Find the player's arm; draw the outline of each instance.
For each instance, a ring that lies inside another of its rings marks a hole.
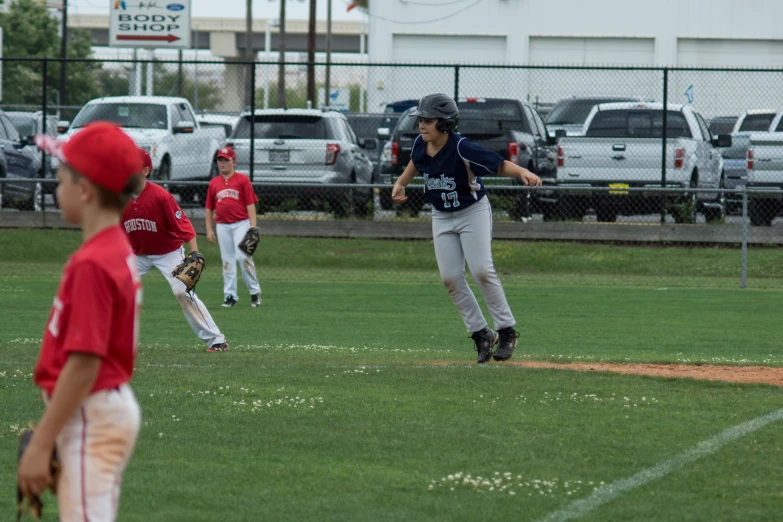
[[[216,242],[216,237],[213,228],[213,210],[207,208],[205,214],[205,226],[207,234],[207,238],[209,242],[214,243]]]
[[[419,173],[415,167],[412,160],[410,160],[400,177],[396,181],[392,191],[392,200],[400,202],[404,202],[408,199],[405,195],[405,188]]]
[[[513,163],[507,160],[504,160],[497,172],[497,175],[518,179],[527,186],[541,186],[542,183],[539,177],[527,169]]]
[[[70,354],[57,381],[49,404],[19,465],[18,478],[20,488],[25,496],[38,495],[48,486],[51,480],[50,471],[50,460],[57,436],[73,413],[87,396],[95,383],[100,369],[101,359],[97,355],[76,352]]]
[[[191,240],[187,242],[189,249],[190,252],[198,252],[198,249],[197,238],[195,235]]]
[[[251,204],[246,206],[246,208],[248,215],[251,228],[252,227],[256,227],[257,225],[257,218],[255,204]]]

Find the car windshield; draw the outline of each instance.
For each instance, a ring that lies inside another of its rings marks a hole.
[[[712,135],[716,135],[723,134],[728,134],[732,133],[734,127],[737,119],[736,117],[729,117],[731,118],[720,119],[716,119],[712,120],[709,124],[709,129]]]
[[[123,127],[130,128],[164,129],[168,128],[167,105],[142,103],[95,103],[86,106],[81,110],[72,123],[71,128],[79,128],[95,121],[107,121],[115,123]]]
[[[766,113],[762,114],[750,114],[746,116],[740,126],[739,130],[740,132],[747,131],[767,131],[775,116],[775,113]]]
[[[604,98],[600,99],[590,99],[568,100],[558,102],[547,115],[546,124],[583,124],[594,106],[601,103],[630,101],[634,101],[633,99],[623,98],[609,99],[611,98]]]
[[[20,136],[23,137],[31,136],[37,133],[34,117],[32,115],[24,114],[20,114],[6,113],[9,119]]]
[[[644,138],[655,137],[662,137],[662,129],[663,111],[657,110],[609,110],[596,113],[586,133],[587,137],[607,137],[630,138],[640,137]],[[677,111],[667,111],[667,138],[692,138],[688,124],[683,114]]]
[[[376,138],[378,128],[387,128],[391,130],[398,120],[398,116],[391,114],[373,114],[349,113],[345,115],[358,138]]]
[[[301,115],[258,115],[253,118],[255,139],[317,139],[322,140],[328,138],[326,124],[323,118],[319,116]],[[239,121],[232,135],[236,139],[250,139],[250,116],[246,116]]]

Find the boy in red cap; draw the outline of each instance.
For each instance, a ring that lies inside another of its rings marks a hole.
[[[258,307],[261,303],[261,290],[256,274],[253,259],[242,252],[238,247],[249,227],[256,227],[256,217],[255,204],[258,200],[247,176],[234,171],[236,163],[236,154],[232,148],[224,147],[217,152],[217,165],[221,175],[214,178],[209,183],[206,201],[206,213],[205,220],[208,240],[213,243],[218,242],[223,263],[224,291],[225,298],[222,307],[233,307],[238,299],[236,273],[236,264],[239,260],[243,279],[250,293],[252,307]],[[216,222],[217,236],[212,228],[213,214]]]
[[[130,137],[112,123],[96,122],[83,128],[63,145],[46,135],[37,137],[38,145],[59,159],[57,196],[64,220],[79,225],[83,234],[83,243],[67,262],[47,324],[33,379],[41,389],[46,408],[18,468],[18,485],[25,496],[39,496],[51,483],[50,458],[55,445],[62,468],[56,485],[60,521],[108,521],[116,519],[122,474],[134,447],[140,424],[140,408],[129,385],[136,356],[142,289],[133,253],[120,221],[122,211],[141,180],[141,166],[137,147]]]
[[[197,238],[193,226],[172,195],[160,186],[146,181],[152,169],[152,162],[148,153],[143,149],[139,149],[143,168],[144,180],[122,215],[122,223],[129,237],[138,267],[139,275],[143,276],[154,268],[158,269],[167,280],[184,313],[186,319],[196,335],[206,343],[208,352],[226,351],[230,347],[201,300],[196,296],[195,292],[187,293],[184,282],[170,275],[185,257],[183,243],[187,243],[191,252],[198,252]]]

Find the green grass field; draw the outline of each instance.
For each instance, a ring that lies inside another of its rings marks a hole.
[[[579,520],[779,520],[783,511],[783,456],[780,439],[783,391],[776,387],[522,368],[498,363],[477,366],[471,341],[438,278],[430,243],[264,238],[256,260],[263,290],[263,307],[251,309],[246,291],[235,309],[222,309],[218,251],[200,238],[209,267],[197,290],[231,343],[231,352],[209,354],[189,328],[164,279],[156,273],[146,276],[141,346],[133,386],[143,410],[143,425],[135,454],[125,475],[120,521],[393,520],[568,520],[569,513]],[[783,367],[779,332],[779,253],[773,249],[754,251],[757,289],[738,290],[738,250],[653,248],[497,242],[495,258],[523,336],[513,360],[702,363]],[[43,412],[30,376],[63,262],[80,241],[78,233],[66,231],[0,231],[0,492],[0,520],[12,519],[17,432]],[[48,521],[56,520],[54,498],[46,497]]]

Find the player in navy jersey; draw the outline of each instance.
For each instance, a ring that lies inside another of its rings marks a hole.
[[[446,94],[432,94],[422,98],[411,117],[417,117],[420,134],[414,141],[411,152],[411,160],[395,184],[392,193],[392,200],[402,203],[406,202],[405,187],[418,175],[423,175],[425,195],[432,207],[432,224],[435,253],[442,280],[474,341],[479,363],[484,363],[492,357],[499,362],[510,358],[517,344],[518,333],[514,328],[516,322],[494,267],[491,250],[492,212],[481,177],[487,175],[499,175],[518,179],[528,186],[541,186],[541,180],[533,173],[472,142],[456,133],[459,112],[456,102]],[[466,280],[465,267],[466,260],[472,276],[478,285],[494,321],[494,330],[490,329]]]

